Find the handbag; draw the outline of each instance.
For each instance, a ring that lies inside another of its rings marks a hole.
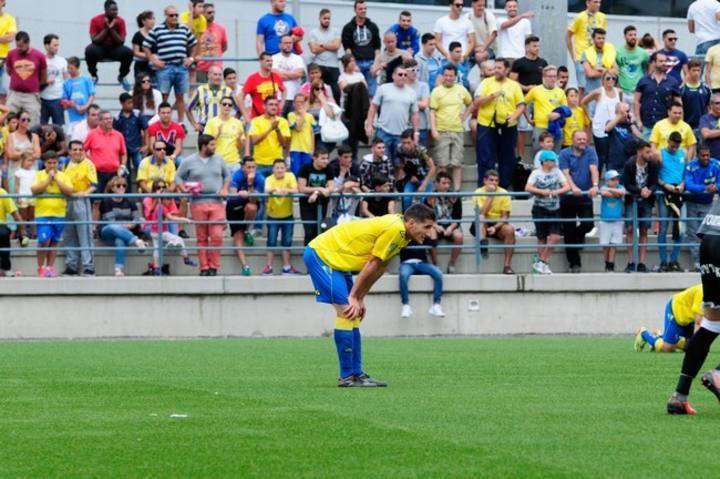
[[[335,105],[330,105],[333,109],[333,116],[328,116],[322,107],[320,111],[319,120],[321,140],[327,143],[338,143],[346,140],[349,136],[349,132],[346,126],[341,120],[341,116],[342,110]]]

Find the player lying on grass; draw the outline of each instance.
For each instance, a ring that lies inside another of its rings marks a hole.
[[[412,240],[422,243],[436,223],[433,210],[423,204],[415,204],[408,208],[403,215],[394,214],[360,220],[335,226],[310,242],[304,253],[304,260],[315,290],[316,301],[333,305],[336,314],[334,336],[340,367],[339,387],[383,387],[385,383],[372,378],[364,372],[362,365],[362,351],[360,325],[366,314],[365,298],[372,286],[382,275],[391,259]],[[357,281],[353,285],[352,274],[358,272]]]
[[[698,284],[672,296],[666,306],[664,316],[664,327],[662,335],[658,334],[652,335],[645,327],[641,327],[635,338],[634,345],[636,351],[641,352],[645,345],[649,343],[651,351],[666,352],[673,352],[677,349],[684,350],[687,341],[693,334],[697,323],[698,328],[703,318],[703,291],[702,284]]]

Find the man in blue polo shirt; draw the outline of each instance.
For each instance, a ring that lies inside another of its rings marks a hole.
[[[697,153],[698,157],[687,164],[684,175],[686,191],[690,193],[686,202],[687,221],[684,242],[694,244],[691,248],[695,270],[699,271],[700,264],[699,259],[699,246],[700,240],[696,233],[704,217],[710,210],[714,197],[718,191],[718,183],[720,179],[720,161],[711,157],[711,150],[708,144],[701,144],[698,148]]]
[[[710,111],[701,117],[699,125],[700,132],[700,136],[705,144],[710,148],[710,154],[712,158],[720,159],[720,94],[715,94],[711,97],[710,104]]]
[[[667,55],[660,50],[651,55],[650,60],[649,73],[640,80],[635,89],[633,102],[634,116],[638,121],[638,127],[642,129],[644,139],[648,141],[653,127],[656,123],[667,116],[667,109],[673,97],[680,97],[680,83],[673,77],[666,75]]]

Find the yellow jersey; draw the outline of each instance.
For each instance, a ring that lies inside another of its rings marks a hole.
[[[238,165],[240,161],[240,153],[238,147],[238,140],[243,141],[245,136],[244,129],[242,122],[236,118],[232,117],[227,120],[223,120],[218,116],[209,120],[204,130],[204,133],[213,136],[216,141],[216,154],[220,155],[225,161],[227,165],[232,167]]]
[[[570,146],[572,143],[572,136],[577,131],[584,131],[590,125],[590,121],[584,109],[580,107],[571,108],[572,115],[566,119],[562,131],[562,146]]]
[[[272,132],[262,141],[254,145],[254,158],[257,165],[267,166],[271,166],[275,160],[284,158],[283,153],[283,149],[278,137],[278,132]],[[252,118],[249,134],[252,136],[261,135],[270,129],[272,124],[273,118],[267,118],[263,115]],[[288,121],[280,117],[275,117],[278,121],[279,133],[282,137],[289,138],[291,137]]]
[[[601,28],[607,31],[607,18],[605,14],[599,11],[590,16],[586,10],[577,14],[568,27],[568,30],[573,33],[575,60],[576,62],[580,60],[583,52],[592,45],[592,31],[597,28]]]
[[[462,117],[463,109],[472,103],[472,99],[466,88],[460,84],[455,83],[449,88],[444,85],[437,86],[433,89],[429,99],[429,107],[435,114],[437,130],[443,132],[464,132]]]
[[[165,160],[162,164],[158,164],[152,156],[148,156],[141,161],[139,165],[136,180],[139,184],[140,181],[151,181],[155,178],[162,178],[167,185],[174,183],[176,171],[176,167],[174,161]]]
[[[485,216],[486,219],[493,220],[498,220],[502,219],[504,213],[511,213],[512,209],[511,197],[509,196],[477,196],[473,197],[473,204],[481,210],[485,203],[489,198],[493,199],[492,204]],[[486,193],[486,188],[482,187],[475,190],[475,193]],[[507,190],[500,187],[497,187],[496,193],[507,193]]]
[[[703,289],[702,284],[698,284],[672,296],[672,312],[675,320],[679,325],[684,326],[694,323],[696,314],[701,316],[705,313],[702,305],[703,301]]]
[[[8,192],[0,187],[0,224],[6,223],[7,217],[17,211],[17,208],[12,198],[7,196]]]
[[[282,219],[293,216],[293,198],[285,196],[270,196],[267,200],[267,215],[269,218]],[[265,179],[265,192],[269,189],[279,189],[293,190],[297,193],[297,181],[293,173],[286,171],[284,177],[279,180],[274,174]]]
[[[180,14],[180,23],[190,28],[191,32],[197,37],[203,33],[207,30],[207,21],[204,15],[200,15],[194,18],[191,24],[189,24],[190,16],[190,11],[186,11]]]
[[[3,36],[9,33],[18,31],[15,17],[7,13],[3,13],[5,14],[0,15],[0,36]],[[0,58],[6,58],[11,48],[12,42],[8,42],[6,43],[0,43]]]
[[[66,199],[59,187],[56,181],[50,183],[42,194],[59,194],[64,196],[57,198],[36,198],[35,212],[36,218],[49,217],[65,217],[66,211]],[[35,180],[32,186],[45,182],[48,178],[47,170],[39,170],[36,174]],[[55,177],[66,185],[73,186],[70,179],[63,171],[57,171]]]
[[[668,139],[671,133],[675,132],[679,132],[682,138],[682,141],[680,147],[685,148],[689,146],[695,145],[697,141],[691,126],[681,119],[677,124],[672,124],[668,118],[664,119],[659,121],[653,126],[649,141],[657,146],[658,149],[667,148],[668,144]]]
[[[403,217],[398,214],[392,214],[379,217],[364,219],[337,225],[312,240],[309,245],[327,265],[338,271],[351,272],[359,272],[373,255],[382,261],[387,261],[398,254],[400,250],[409,244],[410,239],[407,235]]]
[[[502,90],[502,95],[480,107],[478,111],[477,120],[479,125],[486,127],[496,126],[497,124],[511,126],[517,125],[517,121],[508,124],[507,120],[516,110],[519,105],[524,103],[524,97],[519,83],[510,79],[506,79],[499,83],[494,76],[483,79],[475,93],[475,97],[485,97]]]
[[[565,93],[561,88],[557,87],[549,89],[543,85],[539,85],[532,88],[525,97],[526,104],[533,103],[534,107],[533,117],[535,122],[535,128],[543,129],[547,129],[549,121],[548,116],[555,108],[568,105]]]
[[[74,192],[77,193],[87,191],[92,186],[97,187],[98,179],[95,165],[88,159],[86,158],[79,162],[70,161],[66,166],[64,172],[71,180]]]
[[[313,153],[313,143],[314,135],[313,128],[316,124],[314,117],[309,113],[305,113],[303,125],[301,129],[296,128],[298,115],[293,111],[288,114],[288,118],[289,127],[291,130],[291,135],[290,152],[301,152],[311,154]]]

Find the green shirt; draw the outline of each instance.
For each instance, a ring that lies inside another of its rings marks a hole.
[[[633,92],[637,84],[646,72],[646,68],[649,62],[649,55],[642,47],[635,47],[633,51],[628,51],[624,46],[617,49],[616,61],[619,68],[619,79],[618,83],[620,88],[624,91]]]

